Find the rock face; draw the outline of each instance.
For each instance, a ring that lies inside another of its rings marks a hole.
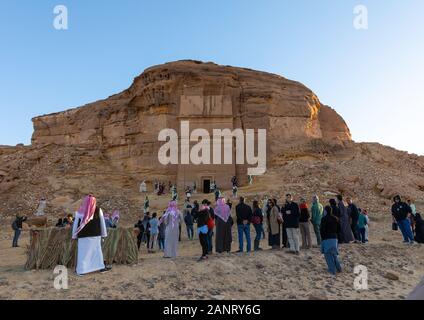
[[[293,193],[296,199],[317,194],[325,201],[339,193],[353,196],[361,206],[369,208],[371,212],[387,215],[390,211],[390,198],[394,192],[416,200],[417,208],[423,206],[418,201],[424,198],[424,158],[377,144],[352,142],[348,128],[342,118],[332,109],[321,104],[316,96],[303,85],[275,75],[249,70],[191,61],[181,61],[151,68],[136,79],[130,88],[119,94],[83,107],[33,119],[35,129],[32,146],[0,147],[0,226],[10,227],[10,218],[17,213],[31,214],[35,212],[40,198],[47,198],[47,213],[50,220],[78,209],[80,200],[86,193],[94,193],[105,211],[120,209],[125,221],[131,224],[138,220],[145,196],[139,192],[140,181],[146,180],[152,210],[162,211],[167,205],[170,195],[158,196],[152,194],[152,182],[156,180],[178,182],[180,200],[184,195],[182,186],[196,182],[200,192],[212,180],[216,180],[227,196],[231,192],[230,179],[235,173],[241,182],[240,194],[249,197],[249,201],[266,197],[284,199],[285,192]],[[161,166],[156,155],[162,143],[158,141],[159,129],[172,128],[179,132],[180,121],[189,121],[191,130],[202,127],[210,132],[216,128],[267,129],[267,173],[255,178],[252,186],[246,186],[246,167],[242,165],[183,165]],[[208,196],[201,194],[194,195],[199,201]]]
[[[236,174],[242,182],[246,177],[246,165],[178,165],[164,166],[159,163],[157,153],[164,142],[158,142],[159,131],[165,128],[170,128],[180,132],[180,121],[189,121],[191,130],[204,127],[211,135],[213,129],[267,129],[267,161],[288,150],[298,149],[317,141],[321,144],[342,147],[351,143],[351,135],[345,122],[334,110],[322,104],[313,92],[301,84],[276,75],[251,70],[194,61],[178,61],[150,68],[134,80],[130,88],[107,99],[78,108],[58,113],[33,118],[34,130],[32,145],[37,148],[51,144],[67,147],[80,147],[99,151],[112,167],[141,179],[147,173],[178,182],[180,187],[191,184],[195,181],[201,190],[208,182],[216,180],[220,187],[229,187],[229,177]]]

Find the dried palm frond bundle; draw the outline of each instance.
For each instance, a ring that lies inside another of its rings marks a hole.
[[[37,269],[52,269],[59,265],[63,265],[69,268],[75,268],[77,256],[77,242],[71,239],[71,228],[47,228],[45,229],[34,229],[30,231],[30,245],[27,252],[27,261],[24,267],[28,270]],[[106,264],[136,264],[138,260],[138,254],[136,238],[132,228],[119,228],[115,229],[108,229],[108,237],[103,241],[102,246],[104,258]]]
[[[136,236],[134,235],[133,228],[118,228],[116,229],[108,229],[108,237],[104,241],[102,245],[102,249],[105,262],[108,266],[114,263],[119,264],[136,264],[138,260],[138,250]]]

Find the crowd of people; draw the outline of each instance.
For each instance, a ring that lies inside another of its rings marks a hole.
[[[318,196],[313,196],[310,204],[302,197],[298,205],[291,194],[287,194],[284,203],[280,205],[276,199],[265,199],[262,205],[257,200],[253,201],[251,207],[242,196],[235,207],[235,217],[234,221],[231,213],[233,205],[230,199],[226,199],[221,195],[217,197],[215,207],[206,199],[200,203],[186,199],[180,212],[175,200],[171,201],[168,207],[158,219],[155,212],[151,218],[149,212],[136,225],[140,230],[138,241],[139,248],[143,240],[148,247],[148,252],[154,252],[156,244],[163,251],[166,258],[175,258],[178,254],[178,244],[181,239],[181,224],[186,224],[187,238],[193,241],[196,227],[201,249],[200,261],[207,260],[212,253],[230,253],[232,249],[232,230],[235,223],[237,227],[238,243],[238,253],[252,251],[251,227],[256,232],[253,241],[253,251],[263,250],[260,245],[265,236],[265,228],[268,232],[268,244],[273,251],[286,247],[288,252],[297,255],[303,250],[309,250],[315,246],[320,248],[327,263],[329,272],[334,275],[341,271],[342,267],[338,258],[339,245],[353,243],[364,244],[369,241],[369,228],[370,222],[368,210],[359,208],[350,196],[345,199],[340,195],[331,200],[325,205],[321,203]],[[416,212],[415,206],[401,201],[400,196],[395,196],[392,211],[394,221],[403,234],[405,243],[412,244],[416,242],[423,243],[424,238],[423,221],[420,214]],[[155,241],[151,242],[152,235],[156,235]]]
[[[325,258],[330,273],[334,275],[343,270],[338,258],[340,245],[352,243],[366,244],[369,240],[369,229],[370,221],[368,211],[357,206],[351,197],[344,199],[341,195],[329,200],[327,204],[322,204],[318,196],[313,196],[310,204],[303,197],[298,204],[291,194],[287,194],[282,204],[275,199],[264,199],[261,204],[256,199],[250,204],[241,196],[235,209],[235,220],[232,214],[233,204],[230,199],[225,199],[220,192],[215,198],[215,206],[207,198],[200,203],[196,200],[192,202],[189,196],[184,202],[181,213],[178,207],[177,200],[173,198],[168,207],[159,217],[155,211],[151,216],[148,207],[143,216],[134,226],[139,229],[137,243],[139,250],[144,243],[149,253],[153,253],[157,249],[163,251],[165,258],[175,258],[178,254],[178,247],[181,240],[182,224],[186,225],[187,237],[191,242],[197,233],[201,249],[200,261],[207,260],[212,253],[228,253],[232,252],[233,228],[236,224],[238,239],[238,253],[252,252],[251,228],[255,233],[253,244],[253,251],[262,251],[261,244],[267,230],[268,236],[268,244],[272,251],[285,248],[288,252],[298,256],[302,250],[309,250],[315,246],[320,248]],[[73,238],[81,242],[82,253],[78,253],[79,260],[93,260],[88,255],[95,254],[95,266],[81,264],[77,269],[77,273],[83,274],[94,268],[105,269],[98,249],[99,239],[107,234],[107,228],[117,228],[121,214],[116,210],[110,215],[98,208],[94,196],[86,196],[81,207],[75,215],[68,214],[64,219],[59,219],[56,227],[70,227],[73,231]],[[401,230],[405,244],[424,243],[424,222],[412,201],[403,202],[400,196],[394,196],[391,212],[393,219],[393,230]],[[18,214],[12,225],[14,232],[13,247],[17,247],[22,224],[27,218]],[[95,250],[89,248],[94,244]]]

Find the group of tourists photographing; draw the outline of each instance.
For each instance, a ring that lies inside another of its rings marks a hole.
[[[186,198],[181,212],[177,200],[170,201],[168,207],[160,216],[155,212],[150,216],[149,209],[134,226],[139,229],[138,240],[138,248],[145,243],[149,253],[154,253],[157,246],[163,253],[165,258],[174,258],[178,256],[178,249],[181,238],[182,223],[186,225],[188,239],[193,241],[197,234],[200,243],[201,254],[198,260],[205,261],[213,253],[232,253],[233,231],[234,224],[238,240],[238,253],[256,251],[262,251],[261,242],[268,233],[268,244],[271,250],[280,250],[285,248],[288,253],[299,255],[302,250],[309,250],[315,247],[320,249],[325,258],[329,272],[334,275],[342,271],[342,266],[338,258],[340,245],[352,243],[366,244],[369,240],[369,229],[370,221],[367,210],[358,208],[351,197],[346,197],[346,203],[341,195],[329,200],[327,204],[322,204],[318,196],[313,196],[310,203],[303,198],[297,204],[291,194],[286,194],[284,202],[280,204],[277,199],[265,199],[261,204],[256,199],[249,204],[244,197],[239,197],[238,204],[233,207],[232,201],[219,194],[214,205],[206,198],[200,203]],[[89,195],[84,198],[80,208],[73,217],[69,217],[72,239],[78,240],[78,247],[76,271],[78,276],[97,271],[105,272],[111,270],[104,264],[101,239],[107,237],[107,228],[116,228],[120,213],[116,209],[110,218],[98,207],[95,196]],[[391,212],[393,219],[393,230],[401,230],[405,244],[424,243],[424,223],[413,202],[403,202],[400,196],[395,196]],[[13,224],[15,235],[12,246],[17,246],[17,240],[25,218],[18,215]],[[256,234],[251,238],[252,230]]]

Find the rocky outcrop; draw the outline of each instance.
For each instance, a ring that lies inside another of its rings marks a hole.
[[[0,218],[20,212],[30,214],[35,211],[40,197],[48,197],[47,213],[58,215],[75,210],[81,197],[88,193],[95,193],[102,207],[108,211],[118,208],[131,221],[136,219],[145,198],[140,195],[138,185],[144,179],[151,193],[153,180],[178,182],[181,199],[183,186],[196,180],[199,192],[205,179],[215,179],[220,187],[228,192],[231,175],[237,174],[241,182],[246,181],[246,168],[241,165],[160,166],[156,155],[159,149],[158,132],[164,128],[173,128],[178,131],[181,120],[189,120],[191,128],[205,128],[210,131],[215,128],[267,129],[268,171],[264,176],[255,178],[253,185],[240,189],[240,193],[259,198],[270,195],[282,200],[287,190],[298,196],[309,196],[316,193],[323,197],[332,197],[337,194],[353,195],[374,212],[389,212],[390,198],[396,192],[417,200],[422,199],[424,192],[424,158],[377,144],[353,144],[346,122],[332,109],[322,104],[313,92],[301,84],[276,75],[251,70],[190,61],[180,61],[150,68],[134,80],[130,88],[107,99],[63,112],[33,118],[34,130],[32,146],[0,147],[0,202],[4,206]],[[163,210],[170,196],[157,197],[152,195],[151,204],[154,209]]]
[[[123,92],[100,101],[75,109],[34,118],[34,132],[31,143],[36,146],[50,144],[69,146],[88,146],[102,151],[116,168],[134,173],[149,171],[163,172],[164,168],[157,162],[157,153],[159,148],[158,133],[162,128],[173,128],[179,131],[179,120],[184,119],[196,122],[201,116],[206,122],[206,129],[210,130],[216,126],[221,129],[222,120],[232,128],[255,129],[267,129],[269,158],[294,146],[300,146],[317,139],[329,144],[341,145],[351,141],[351,135],[345,122],[334,110],[322,104],[314,93],[300,83],[288,80],[280,76],[257,71],[194,61],[179,61],[149,68],[135,79],[131,87]],[[169,174],[177,174],[178,168],[169,168]]]

